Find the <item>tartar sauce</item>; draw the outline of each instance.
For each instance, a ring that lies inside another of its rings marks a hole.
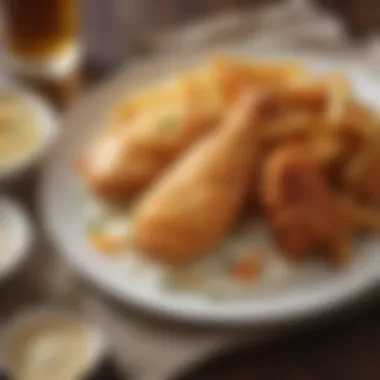
[[[91,341],[89,337],[89,332],[85,325],[80,322],[63,318],[54,318],[30,325],[22,329],[13,338],[9,343],[8,347],[5,354],[7,364],[13,376],[20,380],[68,380],[77,379],[83,376],[91,363]]]
[[[9,165],[16,164],[27,157],[35,151],[41,138],[41,133],[39,129],[37,116],[32,107],[27,101],[20,96],[10,93],[0,92],[0,169]]]

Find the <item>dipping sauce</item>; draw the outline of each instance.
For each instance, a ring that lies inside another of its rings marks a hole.
[[[93,355],[93,344],[91,343],[90,330],[87,325],[77,320],[63,317],[55,317],[42,320],[30,324],[22,329],[8,342],[8,346],[5,351],[6,364],[10,373],[19,380],[69,380],[78,379],[85,375],[92,363]]]
[[[19,163],[35,152],[41,139],[41,132],[39,126],[39,121],[35,111],[32,106],[26,99],[11,93],[0,92],[0,170],[12,165]]]

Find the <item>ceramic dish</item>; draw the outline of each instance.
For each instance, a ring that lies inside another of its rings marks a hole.
[[[281,276],[273,285],[256,288],[250,296],[216,301],[202,296],[170,292],[157,285],[156,277],[142,271],[132,273],[131,255],[126,254],[121,257],[113,258],[101,256],[90,247],[84,233],[84,223],[80,197],[82,185],[73,168],[74,159],[86,143],[103,126],[109,111],[116,101],[132,90],[153,83],[167,74],[198,64],[205,57],[191,57],[137,65],[120,74],[112,81],[75,108],[66,120],[63,137],[54,152],[53,158],[44,165],[41,186],[41,209],[45,226],[64,257],[86,278],[123,302],[135,305],[149,312],[194,323],[248,323],[277,322],[305,317],[328,311],[367,292],[380,282],[379,240],[375,238],[362,242],[349,267],[341,271],[336,271],[323,265],[310,264],[298,266],[286,266],[280,270]],[[358,63],[332,57],[324,57],[294,51],[290,54],[273,54],[263,53],[259,57],[282,58],[292,58],[296,56],[316,72],[337,69],[347,75],[352,81],[357,95],[371,105],[380,107],[380,81]],[[247,57],[258,56],[250,52],[249,45],[231,49],[227,52]],[[258,243],[269,244],[262,235],[258,235]]]
[[[79,373],[81,378],[90,373],[102,362],[107,352],[107,346],[103,335],[98,328],[80,316],[70,312],[62,310],[43,308],[25,311],[13,320],[6,328],[2,343],[2,366],[6,373],[16,378],[51,378],[53,373],[55,378],[67,378],[64,373]]]
[[[2,196],[0,199],[0,281],[11,275],[26,259],[30,250],[33,240],[33,229],[29,217],[24,209],[13,201]]]
[[[18,151],[17,155],[11,157],[7,159],[6,154],[12,154],[10,147],[2,158],[0,169],[0,181],[7,181],[19,176],[32,167],[46,155],[57,137],[58,131],[58,119],[51,105],[45,100],[38,95],[30,91],[14,85],[8,84],[3,84],[0,88],[0,116],[2,124],[2,133],[7,134],[3,136],[4,142],[9,147],[13,144]],[[19,132],[11,134],[12,129]],[[14,122],[19,128],[15,128]]]

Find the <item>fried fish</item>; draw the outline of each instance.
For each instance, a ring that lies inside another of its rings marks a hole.
[[[246,200],[252,178],[253,167],[258,156],[261,123],[269,96],[254,91],[245,92],[236,102],[219,128],[191,148],[145,195],[135,209],[131,234],[131,242],[135,248],[153,258],[171,265],[183,265],[201,258],[221,240],[237,220]]]

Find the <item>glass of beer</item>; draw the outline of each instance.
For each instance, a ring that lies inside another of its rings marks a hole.
[[[10,58],[13,64],[19,67],[26,69],[29,67],[39,68],[43,71],[48,69],[52,66],[73,65],[78,60],[80,52],[79,29],[79,0],[3,0],[2,5],[5,17],[5,38],[4,43],[8,58]]]

